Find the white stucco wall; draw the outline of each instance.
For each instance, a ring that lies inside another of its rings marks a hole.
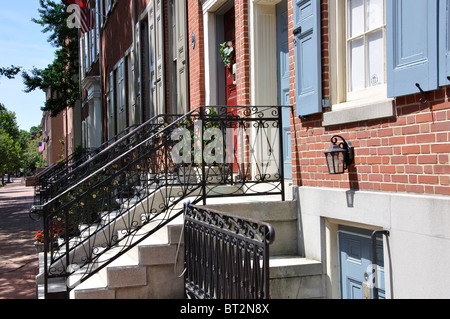
[[[305,257],[323,261],[327,279],[327,293],[329,298],[339,298],[339,279],[337,245],[337,230],[339,224],[371,229],[384,229],[390,231],[390,236],[384,242],[384,254],[386,278],[386,297],[398,299],[403,298],[450,298],[450,218],[450,198],[446,196],[425,196],[421,195],[362,191],[351,191],[339,189],[303,187],[298,187],[296,194],[299,203],[300,225]]]

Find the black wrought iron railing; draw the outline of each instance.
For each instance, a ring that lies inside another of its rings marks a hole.
[[[274,229],[270,224],[243,218],[189,204],[186,209],[184,228],[185,270],[185,289],[188,296],[199,299],[270,299],[269,273],[269,246],[275,239]]]
[[[158,115],[138,126],[131,126],[108,141],[104,143],[99,147],[91,151],[71,165],[66,165],[55,171],[46,179],[40,179],[40,205],[50,200],[88,175],[97,168],[104,166],[116,157],[128,149],[139,143],[167,123],[178,117],[178,115]]]
[[[283,151],[280,130],[282,109],[277,106],[258,107],[200,107],[180,117],[165,117],[166,120],[146,131],[135,129],[126,139],[134,142],[118,147],[109,147],[96,155],[95,165],[85,164],[74,170],[77,177],[75,181],[61,185],[51,199],[42,205],[42,213],[44,221],[44,289],[47,297],[49,293],[49,282],[58,279],[65,280],[67,293],[182,214],[184,202],[188,199],[194,204],[201,202],[205,204],[207,198],[236,196],[277,195],[284,200]]]
[[[60,161],[48,167],[38,174],[36,175],[35,190],[35,204],[41,205],[50,199],[51,188],[53,183],[67,176],[73,170],[104,149],[132,131],[138,125],[133,124],[96,148],[88,148],[80,149],[74,152]]]

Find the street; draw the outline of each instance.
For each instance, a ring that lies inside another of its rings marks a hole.
[[[30,219],[28,213],[33,201],[34,191],[32,187],[25,187],[25,181],[21,178],[15,178],[13,183],[7,184],[4,187],[0,187],[0,299],[35,299],[35,277],[38,272],[38,260],[34,245],[34,234],[41,226],[41,222],[37,222]]]

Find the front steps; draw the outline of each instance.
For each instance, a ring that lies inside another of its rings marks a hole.
[[[70,299],[148,299],[169,298],[176,299],[185,298],[183,270],[184,251],[182,236],[183,221],[181,216],[162,229],[139,244],[72,290],[70,294]],[[262,198],[252,198],[250,202],[237,203],[233,198],[233,204],[223,204],[225,198],[213,200],[208,200],[207,207],[235,215],[271,223],[275,229],[275,241],[270,247],[270,293],[272,299],[286,299],[293,298],[298,299],[325,298],[322,263],[299,256],[298,251],[298,228],[296,202],[290,201],[283,202],[277,201],[260,201]],[[65,283],[54,283],[56,289]],[[75,274],[69,281],[77,282]],[[122,248],[113,248],[110,254]]]
[[[159,231],[159,236],[152,236],[141,243],[85,281],[72,290],[70,294],[70,299],[153,299],[166,298],[175,299],[184,298],[184,276],[179,276],[183,271],[183,252],[182,245],[179,241],[183,225],[178,220]]]
[[[227,204],[218,204],[219,201],[212,201],[206,207],[238,216],[270,223],[275,228],[275,240],[269,248],[270,255],[269,262],[270,293],[271,299],[321,299],[326,297],[323,279],[323,267],[321,262],[305,258],[299,255],[299,248],[297,210],[295,201],[259,201],[255,200],[250,202]]]
[[[183,272],[184,252],[180,241],[182,229],[182,220],[175,220],[118,258],[82,283],[77,285],[70,293],[70,299],[135,299],[184,298],[184,277],[180,276]],[[49,285],[49,291],[56,295],[60,290],[65,290],[65,285],[75,285],[83,272],[81,268],[66,281],[58,280]],[[102,259],[110,258],[124,247],[119,246],[111,249]],[[43,285],[38,285],[39,298],[43,298]],[[39,259],[43,259],[42,252]]]

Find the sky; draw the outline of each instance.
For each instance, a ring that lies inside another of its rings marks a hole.
[[[54,60],[55,54],[55,48],[47,41],[49,33],[42,33],[42,27],[30,20],[33,18],[39,19],[39,14],[38,10],[40,7],[38,0],[13,1],[1,0],[2,4],[0,7],[0,67],[8,67],[12,65],[22,67],[22,70],[29,71],[35,66],[40,69],[44,69]],[[25,88],[21,74],[19,73],[16,78],[11,80],[5,77],[0,77],[0,101],[8,110],[16,113],[16,119],[20,129],[29,131],[32,126],[37,126],[40,124],[42,117],[41,107],[43,107],[45,102],[45,96],[44,92],[38,89],[30,93],[24,93]]]

